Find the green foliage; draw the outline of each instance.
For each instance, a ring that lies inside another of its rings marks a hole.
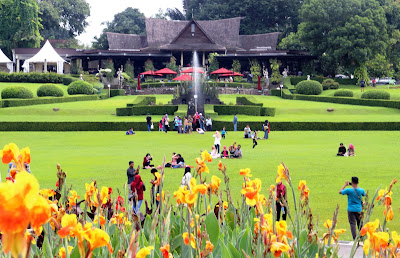
[[[333,79],[326,79],[322,81],[322,84],[323,90],[336,89],[340,88],[339,87],[339,83],[334,81]]]
[[[40,83],[60,83],[63,81],[64,75],[62,75],[55,73],[40,73],[36,72],[28,73],[7,73],[1,72],[0,75],[0,82],[19,82]]]
[[[115,69],[114,64],[112,59],[108,59],[105,65],[105,69],[109,69],[112,71],[104,73],[106,74],[107,81],[108,80],[110,83],[113,79],[115,74]]]
[[[335,91],[334,96],[337,97],[335,96],[340,97],[353,97],[353,91],[349,90],[347,90],[341,89],[343,90],[339,90]]]
[[[116,108],[116,116],[132,116],[133,114],[133,112],[132,107],[126,107],[124,108]]]
[[[20,86],[12,86],[10,87],[4,88],[1,93],[1,97],[3,100],[6,99],[12,99],[16,98],[21,99],[29,99],[33,98],[33,94],[32,91],[27,88]]]
[[[67,39],[82,34],[85,28],[89,24],[86,20],[90,15],[90,7],[86,0],[65,0],[61,1],[53,0],[42,0],[38,2],[40,19],[43,26],[40,31],[42,36],[45,38]]]
[[[134,68],[133,61],[132,63],[129,59],[125,64],[125,65],[124,69],[126,74],[133,79],[135,78],[134,72]]]
[[[357,81],[357,79],[344,79],[336,78],[333,80],[339,83],[339,84],[346,85],[356,85]],[[290,77],[290,81],[292,85],[296,85],[300,82],[308,79],[307,78],[306,76],[293,76],[295,77]],[[323,77],[312,77],[309,79],[313,80],[318,81],[321,83],[326,79]]]
[[[368,71],[367,70],[366,65],[363,64],[356,68],[354,72],[354,76],[357,80],[357,84],[359,85],[361,80],[363,79],[365,82],[366,86],[370,84],[370,79],[368,75]]]
[[[179,116],[183,119],[186,115],[187,116],[188,109],[188,105],[178,105],[178,109],[177,110],[174,114],[174,116]]]
[[[237,104],[241,103],[243,105],[260,106],[261,108],[263,105],[263,103],[258,103],[253,96],[237,96],[236,98],[236,102]]]
[[[255,116],[260,116],[261,112],[261,107],[259,106],[252,106],[248,105],[244,106],[232,105],[214,105],[214,111],[218,113],[220,115],[228,115],[241,114]]]
[[[104,85],[102,83],[99,82],[91,84],[93,85],[94,94],[100,94],[104,88]]]
[[[380,90],[372,90],[364,92],[361,96],[361,98],[366,99],[384,99],[389,100],[390,98],[390,93],[386,91]]]
[[[68,86],[68,90],[67,90],[69,95],[85,94],[88,95],[93,94],[93,87],[90,83],[83,81],[78,80],[73,82]]]
[[[277,59],[270,59],[269,61],[271,65],[270,66],[272,70],[271,79],[271,83],[276,85],[281,83],[282,79],[282,75],[280,74],[279,67],[281,66],[281,62]]]
[[[82,72],[79,66],[78,61],[77,59],[73,59],[72,61],[71,59],[71,74],[80,74]]]
[[[286,37],[281,40],[277,47],[278,49],[287,50],[299,50],[304,51],[308,50],[307,48],[303,46],[302,42],[300,41],[299,36],[298,34],[294,32],[290,32]]]
[[[151,103],[156,103],[156,97],[148,96],[139,96],[132,102],[132,106],[140,106],[147,105]]]
[[[111,22],[106,22],[106,28],[103,29],[103,31],[99,37],[95,37],[93,43],[93,48],[98,49],[109,49],[107,37],[107,32],[119,33],[145,35],[145,15],[139,11],[139,9],[128,7],[122,12],[116,14]]]
[[[208,70],[208,74],[210,74],[210,73],[219,69],[219,63],[217,59],[216,60],[216,56],[218,56],[218,53],[210,53],[208,56],[208,61],[209,65]]]
[[[133,115],[145,115],[148,113],[150,113],[152,115],[161,115],[168,114],[172,115],[178,110],[178,106],[176,105],[161,105],[147,106],[149,105],[143,106],[136,105],[132,107],[132,111]]]
[[[276,108],[261,107],[260,112],[260,116],[275,116]]]
[[[121,89],[111,89],[110,92],[110,97],[119,96],[125,96],[125,90]]]
[[[6,55],[11,56],[11,48],[33,48],[38,47],[42,38],[39,33],[39,29],[41,25],[38,15],[38,6],[36,0],[0,0],[0,46]]]
[[[43,85],[38,88],[37,91],[37,96],[40,97],[52,96],[55,97],[60,97],[64,96],[64,92],[63,91],[59,86],[50,84],[46,84],[48,85]]]
[[[62,77],[62,82],[64,85],[68,85],[75,81],[79,80],[78,78],[68,77],[64,77],[63,79]]]
[[[311,80],[307,80],[301,82],[296,85],[296,93],[306,95],[318,95],[322,93],[322,84],[317,81]]]
[[[6,107],[18,107],[22,106],[39,105],[43,104],[62,103],[68,102],[87,101],[98,100],[98,95],[88,95],[86,96],[76,96],[54,97],[45,97],[29,99],[17,99],[3,100],[2,106],[5,108]]]
[[[153,62],[151,59],[147,59],[144,64],[144,67],[145,71],[151,71],[149,70],[153,71],[155,70]]]
[[[241,65],[239,60],[235,59],[234,58],[232,65],[232,71],[239,73],[241,73]],[[239,80],[242,78],[239,76],[235,76],[235,81]]]
[[[171,87],[176,86],[181,84],[182,83],[175,81],[171,81],[173,82],[168,82],[160,83],[162,82],[147,83],[147,82],[145,83],[141,83],[141,88],[158,88],[162,87],[163,84],[166,87]]]
[[[377,54],[374,58],[366,63],[367,71],[368,69],[368,74],[372,76],[373,77],[380,77],[378,78],[387,77],[392,77],[394,72],[393,68],[393,64],[389,63],[385,56],[380,54]]]
[[[258,59],[250,59],[249,61],[251,74],[255,77],[261,76],[261,67],[258,61],[256,60]]]
[[[168,68],[173,71],[178,72],[179,72],[179,68],[177,64],[176,63],[176,59],[173,55],[170,59],[171,60],[167,63],[166,68]]]

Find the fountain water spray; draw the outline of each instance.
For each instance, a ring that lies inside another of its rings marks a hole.
[[[200,73],[196,72],[194,72],[192,75],[193,81],[192,79],[193,87],[192,85],[194,91],[195,109],[196,112],[198,112],[198,101],[201,79]],[[200,69],[200,67],[198,55],[196,51],[193,52],[192,61],[192,66],[194,70],[195,71],[199,71]]]

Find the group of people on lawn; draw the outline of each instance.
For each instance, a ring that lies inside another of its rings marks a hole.
[[[340,143],[340,146],[338,150],[337,156],[355,156],[355,150],[354,145],[350,143],[348,148],[346,151],[346,148],[343,143]]]

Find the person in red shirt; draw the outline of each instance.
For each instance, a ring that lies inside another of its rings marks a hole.
[[[135,179],[131,184],[131,189],[133,194],[134,193],[136,198],[134,198],[133,203],[133,210],[134,214],[138,214],[139,211],[143,201],[143,191],[145,191],[145,186],[140,176],[141,175],[137,175],[136,174]]]
[[[282,213],[282,219],[286,221],[287,211],[287,207],[286,209],[285,202],[287,205],[287,194],[285,185],[281,182],[277,183],[277,188],[276,186],[277,193],[276,204],[277,218],[277,222],[278,220],[279,222],[281,213]]]

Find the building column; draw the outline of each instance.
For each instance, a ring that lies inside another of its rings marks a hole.
[[[203,50],[202,57],[202,66],[205,67],[205,53]]]
[[[20,63],[19,58],[16,58],[16,72],[20,72]]]
[[[181,59],[180,64],[181,62],[181,67],[183,67],[183,51],[181,51]]]

